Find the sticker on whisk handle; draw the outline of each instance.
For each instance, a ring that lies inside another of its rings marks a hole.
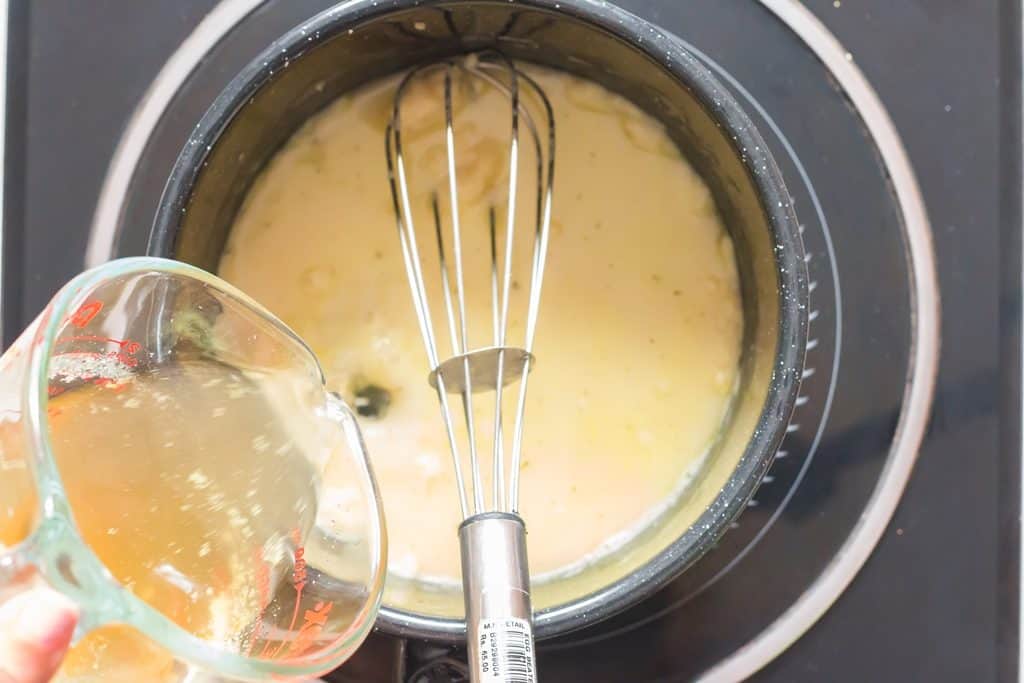
[[[532,629],[529,621],[517,618],[481,619],[478,627],[480,652],[479,665],[479,681],[487,683],[537,683]]]

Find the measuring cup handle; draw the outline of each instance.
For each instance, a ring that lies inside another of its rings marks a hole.
[[[110,574],[77,536],[72,526],[66,520],[47,516],[24,542],[0,554],[0,602],[15,593],[43,584],[61,593],[76,603],[79,608],[79,619],[71,642],[76,643],[88,632],[107,623],[123,621],[127,614],[127,604]]]

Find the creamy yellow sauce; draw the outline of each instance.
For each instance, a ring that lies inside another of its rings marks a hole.
[[[630,103],[596,85],[568,75],[530,68],[549,96],[556,115],[557,143],[553,223],[526,415],[519,505],[528,529],[528,550],[534,581],[579,568],[582,563],[613,550],[648,525],[686,487],[718,433],[737,379],[743,321],[734,252],[707,186],[682,157],[661,125]],[[436,395],[426,381],[428,367],[403,266],[386,170],[384,132],[396,83],[392,78],[341,98],[303,126],[275,157],[253,187],[237,219],[220,265],[220,274],[269,307],[310,344],[324,366],[329,386],[354,403],[366,403],[368,385],[382,389],[390,402],[381,416],[361,420],[382,493],[389,533],[391,574],[457,581],[460,566],[456,528],[461,518],[450,456]],[[487,92],[459,100],[456,124],[460,180],[460,210],[466,244],[472,346],[489,345],[490,306],[487,210],[504,185],[509,113],[507,100]],[[425,210],[428,189],[444,186],[444,152],[441,123],[422,110],[440,108],[440,89],[426,99],[412,92],[405,132],[421,244],[427,277],[436,281],[436,246]],[[525,236],[514,254],[514,304],[522,304],[528,285],[533,194],[522,194],[520,230]],[[488,493],[493,394],[476,396],[477,425]],[[433,287],[431,302],[442,358],[450,354],[441,298]],[[524,308],[513,306],[509,340],[521,344]],[[532,191],[531,160],[524,156],[523,192]]]

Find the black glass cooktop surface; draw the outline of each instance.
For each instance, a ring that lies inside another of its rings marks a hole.
[[[635,681],[732,680],[755,671],[758,680],[1008,680],[1016,677],[1018,656],[1020,196],[1019,155],[1019,7],[1014,3],[890,3],[883,0],[807,2],[806,18],[785,9],[791,3],[744,0],[623,0],[617,3],[674,33],[727,84],[752,116],[781,165],[803,227],[812,291],[810,340],[803,389],[781,453],[747,511],[711,553],[655,597],[605,623],[538,645],[541,680]],[[44,4],[12,3],[3,287],[3,333],[8,342],[65,279],[82,267],[92,219],[118,227],[116,244],[93,236],[91,256],[141,253],[166,174],[193,125],[222,86],[273,37],[332,2],[272,2],[223,26],[211,50],[166,96],[150,88],[149,103],[136,107],[163,65],[213,7],[213,1],[122,3],[104,0],[87,16],[70,16]],[[459,653],[376,635],[332,680],[459,680]],[[941,291],[941,355],[928,429],[918,453],[915,412],[925,411],[933,372],[932,298]],[[919,183],[927,215],[917,213],[898,163],[906,151]],[[880,113],[841,64],[858,67],[881,100]],[[890,115],[898,137],[884,135]],[[125,172],[106,175],[118,142],[114,168]],[[136,143],[121,141],[125,130],[135,133]]]

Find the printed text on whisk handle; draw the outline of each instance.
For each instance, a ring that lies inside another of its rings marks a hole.
[[[529,621],[515,618],[481,620],[478,630],[479,634],[480,666],[479,675],[481,681],[499,681],[503,683],[536,683],[532,630]]]

